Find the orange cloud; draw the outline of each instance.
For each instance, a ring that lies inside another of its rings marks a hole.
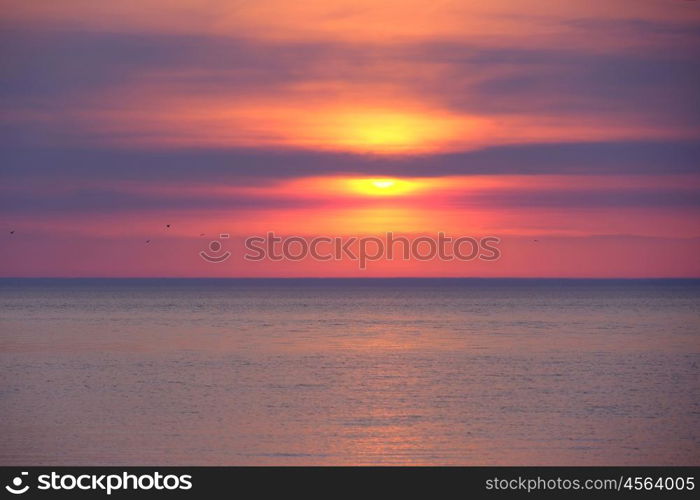
[[[108,3],[89,0],[57,0],[50,2],[29,2],[21,0],[3,0],[3,17],[17,21],[52,22],[98,30],[136,32],[140,31],[208,34],[272,40],[404,40],[476,38],[491,39],[496,46],[503,40],[517,39],[528,45],[548,43],[557,38],[567,37],[569,42],[594,46],[600,42],[572,24],[560,22],[572,19],[603,19],[665,21],[687,21],[700,19],[699,9],[687,2],[660,2],[652,0],[618,0],[614,2],[563,2],[556,0],[493,0],[489,2],[474,0],[453,1],[447,0],[340,0],[292,2],[284,0],[260,0],[253,2],[182,0],[124,0]]]

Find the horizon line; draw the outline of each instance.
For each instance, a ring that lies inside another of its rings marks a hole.
[[[319,280],[388,280],[392,279],[401,280],[405,279],[416,280],[598,280],[602,281],[609,280],[700,280],[700,276],[689,276],[685,277],[671,276],[627,277],[593,277],[559,276],[512,276],[494,277],[472,276],[230,276],[222,277],[200,276],[0,276],[0,280],[17,279],[73,279],[77,280],[84,279],[112,279],[116,280],[127,279],[134,280],[141,279],[145,280],[162,279],[185,280],[189,279],[196,280]]]

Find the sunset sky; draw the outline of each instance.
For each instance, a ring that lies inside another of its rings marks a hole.
[[[324,1],[122,0],[117,2],[0,0],[0,144],[0,276],[421,276],[700,277],[700,2],[680,0],[505,1],[328,0]],[[244,262],[241,239],[270,231],[283,235],[374,235],[389,231],[409,235],[493,235],[502,239],[499,262],[378,262],[361,272],[353,262]],[[222,264],[205,263],[197,254],[222,232],[235,257]]]

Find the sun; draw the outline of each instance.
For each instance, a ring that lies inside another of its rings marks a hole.
[[[362,179],[349,179],[346,181],[349,189],[353,192],[364,195],[375,196],[395,196],[404,195],[416,190],[419,186],[417,181],[404,179],[388,178],[366,178]]]
[[[370,182],[372,185],[379,189],[389,189],[395,186],[396,182],[393,180],[375,180]]]

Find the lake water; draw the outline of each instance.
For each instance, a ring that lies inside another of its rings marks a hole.
[[[700,464],[700,281],[686,280],[239,280],[131,279],[48,280],[0,279],[0,465],[139,465],[328,464],[633,465]]]

